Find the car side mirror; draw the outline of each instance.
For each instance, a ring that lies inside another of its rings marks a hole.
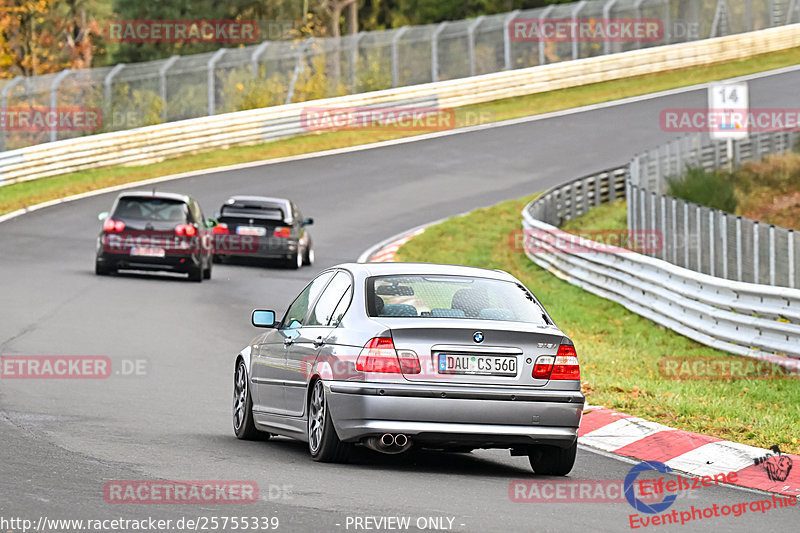
[[[108,212],[102,212],[98,214],[98,220],[100,221],[104,221],[108,218],[109,214]]]
[[[251,319],[252,325],[256,327],[267,328],[273,328],[276,326],[275,321],[275,312],[271,310],[255,309],[252,313]]]
[[[212,228],[217,226],[218,225],[218,221],[216,219],[210,218],[206,220],[206,227]]]
[[[303,223],[304,226],[311,225],[315,224],[314,223],[314,219],[312,218],[306,218]]]

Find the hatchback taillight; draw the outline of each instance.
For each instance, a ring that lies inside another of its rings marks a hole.
[[[551,356],[541,356],[536,359],[532,373],[532,377],[536,379],[565,380],[580,380],[580,369],[576,351],[574,345],[561,344],[555,357]]]
[[[213,227],[212,232],[214,234],[228,234],[229,232],[228,226],[225,223],[221,223]]]
[[[180,224],[175,227],[175,233],[179,236],[183,236],[192,237],[196,235],[197,229],[193,225],[189,224]]]
[[[122,232],[125,228],[124,222],[120,221],[116,221],[111,218],[107,218],[104,222],[103,227],[104,231],[111,232]]]
[[[274,228],[273,237],[287,238],[291,237],[291,228],[289,227],[279,227],[281,226]]]

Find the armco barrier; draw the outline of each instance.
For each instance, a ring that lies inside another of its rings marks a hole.
[[[303,109],[309,107],[346,107],[376,105],[400,105],[411,102],[426,106],[435,101],[440,107],[455,107],[627,77],[744,58],[758,54],[800,46],[800,23],[742,34],[686,43],[637,50],[473,77],[367,93],[212,116],[43,144],[0,153],[0,186],[92,168],[116,165],[141,165],[174,156],[216,148],[255,143],[296,135],[303,132],[299,121]]]
[[[579,179],[551,189],[527,205],[523,211],[523,227],[526,232],[526,255],[538,265],[570,283],[595,294],[619,303],[634,312],[703,344],[732,353],[786,364],[786,356],[800,359],[800,290],[731,281],[696,272],[673,265],[665,261],[614,247],[604,246],[605,252],[595,252],[597,243],[567,234],[553,225],[586,212],[590,207],[624,195],[619,192],[626,166]],[[569,239],[569,246],[559,246],[559,240]]]

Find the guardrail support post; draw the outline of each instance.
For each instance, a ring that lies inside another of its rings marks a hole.
[[[57,91],[60,84],[70,73],[70,69],[63,69],[52,81],[50,87],[50,106],[51,110],[57,108]],[[57,124],[52,124],[50,132],[50,142],[55,142],[57,139]]]
[[[709,273],[711,276],[715,276],[715,238],[714,215],[714,210],[709,208]]]
[[[446,27],[448,23],[447,21],[440,23],[434,31],[431,38],[431,76],[432,82],[438,81],[439,74],[438,47],[438,39],[440,34]]]
[[[504,33],[504,58],[505,70],[512,70],[511,45],[511,23],[520,11],[521,10],[514,10],[507,15],[503,23]]]
[[[399,81],[399,38],[410,28],[407,26],[402,26],[395,34],[392,38],[391,45],[391,52],[392,62],[391,66],[392,74],[392,88],[397,88]]]
[[[162,117],[165,122],[167,119],[167,92],[166,75],[168,71],[181,56],[173,55],[163,64],[159,70],[160,90],[160,97],[163,103],[162,112]]]
[[[753,275],[753,282],[757,284],[759,283],[760,276],[759,267],[759,255],[758,251],[759,247],[759,226],[758,222],[754,222],[753,229],[754,270]]]
[[[722,277],[729,280],[728,257],[727,243],[728,241],[728,228],[727,213],[722,213],[721,218],[721,226],[720,231],[721,235],[722,263]]]
[[[776,284],[775,254],[775,226],[770,224],[769,229],[769,267],[770,285],[775,286]]]
[[[701,219],[701,207],[697,205],[696,210],[696,230],[695,234],[697,237],[695,245],[696,245],[696,271],[702,273],[702,252]]]
[[[787,247],[788,259],[788,266],[789,288],[795,288],[796,285],[795,280],[795,265],[794,242],[795,238],[794,235],[794,231],[790,229],[788,232],[788,243]]]
[[[253,79],[258,77],[258,62],[260,57],[272,43],[271,41],[264,41],[258,45],[251,55],[251,70]]]
[[[683,204],[684,231],[684,267],[688,269],[689,268],[689,213],[688,202],[682,200]]]
[[[573,9],[571,15],[573,32],[577,25],[577,17],[579,12],[586,5],[586,0],[580,0]],[[573,35],[572,42],[572,59],[574,60],[579,58],[579,44],[577,39]]]
[[[214,69],[215,65],[227,50],[223,47],[215,52],[209,60],[207,66],[207,78],[208,100],[208,115],[211,116],[215,114],[215,104],[216,97],[215,90],[216,86],[215,79],[215,73]]]
[[[741,216],[737,216],[736,221],[736,249],[737,271],[737,281],[743,281],[742,245],[742,231]]]
[[[671,231],[672,259],[673,264],[677,264],[677,248],[678,250],[677,241],[677,198],[671,197],[672,226]]]
[[[8,104],[8,95],[13,87],[19,85],[22,81],[26,79],[24,76],[17,76],[5,85],[0,93],[0,113],[5,115]],[[0,152],[6,150],[6,127],[0,127]]]
[[[484,19],[483,14],[474,20],[468,27],[468,52],[470,72],[470,76],[475,76],[476,69],[475,60],[475,41],[474,34],[476,29]]]

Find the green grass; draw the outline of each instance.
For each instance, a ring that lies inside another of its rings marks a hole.
[[[509,201],[443,222],[430,228],[401,247],[396,260],[454,263],[506,270],[524,282],[541,300],[562,330],[575,341],[581,363],[583,388],[590,404],[600,405],[675,427],[765,448],[778,444],[784,452],[800,453],[800,432],[797,422],[800,417],[800,389],[796,380],[669,380],[660,376],[659,363],[663,357],[704,357],[738,361],[743,359],[701,345],[628,311],[620,305],[596,296],[563,281],[532,263],[522,252],[510,245],[510,236],[521,227],[521,209],[532,197]],[[572,229],[612,229],[617,226],[625,207],[624,201],[612,206],[604,206],[569,224]]]
[[[42,202],[78,193],[180,172],[300,154],[416,135],[420,132],[402,131],[344,131],[305,135],[290,139],[242,147],[236,147],[180,157],[153,164],[128,167],[113,167],[84,171],[12,185],[0,187],[0,214]],[[471,125],[477,116],[481,122],[502,120],[556,111],[679,87],[779,68],[800,63],[800,47],[764,54],[743,60],[623,79],[496,101],[460,108],[457,113],[456,125]]]

